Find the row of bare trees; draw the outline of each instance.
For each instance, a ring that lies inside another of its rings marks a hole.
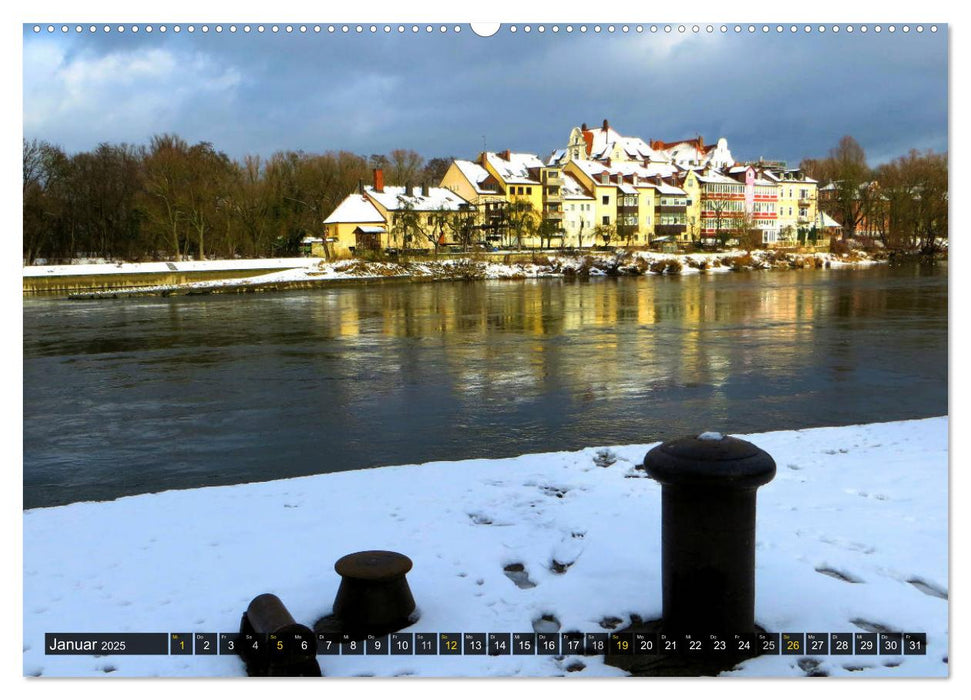
[[[845,135],[825,159],[804,159],[801,168],[822,185],[819,202],[822,209],[842,225],[844,238],[853,238],[862,234],[879,239],[889,249],[935,252],[948,237],[948,164],[947,153],[911,150],[908,154],[873,168],[868,165],[864,150],[853,137]]]
[[[322,220],[361,182],[370,183],[372,167],[385,168],[385,182],[393,184],[439,181],[452,159],[436,158],[427,162],[415,151],[400,149],[367,157],[343,151],[318,154],[284,150],[266,158],[251,155],[235,161],[206,141],[191,145],[174,134],[155,135],[147,146],[101,144],[95,150],[69,155],[56,145],[36,140],[23,142],[23,258],[27,265],[40,258],[50,261],[68,261],[79,256],[131,261],[168,259],[254,257],[296,254],[303,236],[320,234]]]

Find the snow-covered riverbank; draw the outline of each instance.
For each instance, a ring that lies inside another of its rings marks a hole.
[[[266,590],[280,596],[298,621],[309,625],[330,610],[339,582],[332,565],[342,554],[367,549],[391,549],[405,553],[415,561],[408,578],[422,617],[408,632],[529,632],[544,615],[563,631],[600,632],[611,617],[624,627],[633,615],[655,620],[661,613],[659,485],[635,469],[651,444],[499,459],[389,467],[245,485],[176,491],[24,512],[24,674],[52,676],[239,676],[243,664],[233,656],[44,656],[44,632],[233,632],[249,600]],[[773,631],[853,632],[880,629],[927,633],[927,656],[760,657],[744,663],[734,674],[753,676],[804,675],[809,669],[835,676],[943,676],[948,674],[948,503],[947,418],[748,435],[777,460],[778,476],[759,492],[756,617],[759,624]],[[522,676],[623,676],[600,657],[384,656],[319,656],[325,675]],[[510,578],[505,568],[523,568]]]
[[[625,253],[596,253],[585,255],[532,254],[508,256],[516,261],[498,262],[496,258],[463,258],[447,257],[405,261],[379,261],[347,260],[332,262],[305,258],[303,264],[264,274],[230,278],[76,293],[71,298],[92,298],[143,295],[195,294],[234,291],[263,291],[316,286],[336,281],[406,279],[420,280],[459,279],[522,279],[552,277],[633,276],[660,274],[691,274],[774,269],[824,268],[866,266],[882,262],[859,252],[842,255],[827,253],[803,254],[759,250],[749,253],[738,251],[719,253],[667,254],[640,251]]]

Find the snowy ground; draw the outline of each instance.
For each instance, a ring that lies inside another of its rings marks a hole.
[[[350,260],[332,262],[311,258],[270,261],[287,268],[270,273],[222,279],[76,293],[71,296],[79,298],[113,297],[131,292],[139,294],[172,294],[252,288],[285,288],[332,280],[407,278],[420,279],[515,279],[576,276],[722,273],[735,270],[784,269],[815,267],[850,267],[871,265],[879,262],[858,251],[845,256],[828,253],[802,254],[757,250],[750,253],[739,251],[719,253],[666,254],[643,251],[620,253],[599,252],[586,255],[564,255],[536,252],[530,262],[505,263],[471,258],[430,258],[419,261],[393,262]],[[231,261],[208,261],[193,264],[202,266]],[[69,270],[86,266],[64,266],[58,270]],[[213,267],[207,269],[234,269]]]
[[[512,458],[390,467],[243,485],[168,492],[24,512],[24,675],[58,676],[239,676],[244,669],[237,657],[44,656],[44,632],[234,632],[251,597],[268,590],[280,596],[299,622],[310,625],[330,609],[339,581],[331,566],[342,554],[367,549],[392,549],[408,554],[415,564],[408,578],[422,617],[408,632],[529,632],[542,616],[554,617],[562,631],[604,632],[601,621],[614,616],[626,625],[632,613],[651,620],[660,616],[660,486],[633,469],[652,445],[647,444]],[[774,456],[779,469],[775,480],[759,491],[756,618],[761,627],[780,632],[850,632],[879,629],[928,633],[927,656],[830,656],[817,658],[818,670],[833,676],[944,676],[948,674],[948,488],[947,417],[916,421],[760,434],[747,437]],[[367,656],[319,656],[325,675],[509,676],[622,676],[599,657]],[[749,676],[798,676],[815,663],[794,656],[766,656],[747,661],[732,673]],[[529,582],[518,586],[503,569],[520,563]],[[562,574],[552,571],[554,561],[569,567]]]

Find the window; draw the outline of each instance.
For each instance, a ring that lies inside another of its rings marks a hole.
[[[529,195],[531,194],[531,187],[527,187],[526,190],[526,194]]]
[[[605,205],[609,205],[609,195],[603,195],[602,198],[602,204]]]
[[[608,216],[603,216],[602,219],[602,224],[605,225],[609,225],[610,223],[610,217]]]

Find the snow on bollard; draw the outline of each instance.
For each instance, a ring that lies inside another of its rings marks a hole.
[[[314,625],[317,633],[338,632],[356,639],[362,639],[368,635],[384,635],[408,626],[416,621],[416,605],[406,578],[413,565],[411,559],[401,553],[379,550],[369,550],[346,555],[335,563],[335,571],[343,577],[334,602],[332,615],[323,618]]]
[[[681,633],[750,633],[754,631],[756,490],[776,476],[776,464],[770,455],[749,442],[712,432],[670,441],[651,449],[644,458],[644,466],[649,475],[662,484],[662,630]]]

